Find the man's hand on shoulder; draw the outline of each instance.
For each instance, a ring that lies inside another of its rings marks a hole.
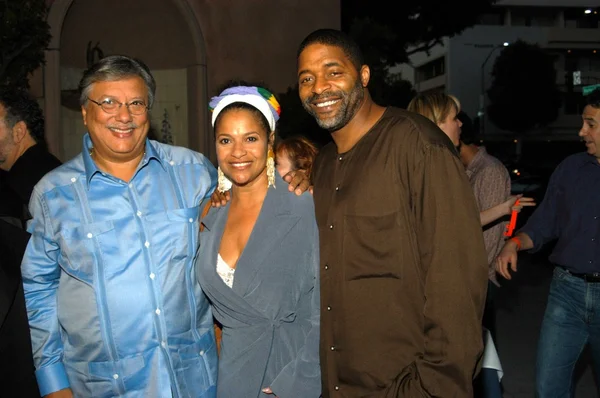
[[[44,396],[44,398],[72,398],[74,397],[71,389],[67,387],[67,389],[60,390],[49,394]]]
[[[231,196],[230,191],[221,192],[217,189],[216,188],[211,196],[211,203],[212,207],[214,207],[218,208],[222,206],[225,206],[227,203],[231,198]]]
[[[313,188],[310,184],[309,178],[303,170],[297,170],[288,172],[283,178],[284,180],[289,183],[288,187],[289,191],[294,191],[296,195],[300,195],[308,190],[312,195],[313,191]]]

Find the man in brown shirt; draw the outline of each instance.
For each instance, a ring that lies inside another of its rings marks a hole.
[[[313,171],[314,196],[321,243],[321,362],[324,397],[468,397],[473,395],[472,382],[482,350],[481,319],[486,290],[487,264],[477,207],[462,165],[449,139],[433,124],[423,117],[395,108],[383,108],[373,102],[367,89],[370,73],[356,44],[340,31],[326,29],[313,32],[300,45],[298,56],[298,73],[300,97],[306,110],[315,117],[320,126],[331,132],[334,142],[322,149]]]

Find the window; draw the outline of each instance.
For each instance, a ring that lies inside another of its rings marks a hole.
[[[600,17],[597,10],[594,9],[591,13],[587,14],[585,12],[586,8],[569,8],[564,10],[564,14],[565,28],[595,29],[600,27],[599,20],[600,22]]]
[[[441,75],[445,74],[445,57],[443,56],[427,63],[417,68],[416,69],[417,81],[420,82],[428,80]]]
[[[505,21],[505,8],[495,8],[487,13],[480,15],[478,23],[480,25],[484,25],[493,26],[504,25]]]
[[[558,10],[553,8],[541,7],[514,7],[510,9],[511,19],[511,26],[545,27],[551,27],[556,25]]]

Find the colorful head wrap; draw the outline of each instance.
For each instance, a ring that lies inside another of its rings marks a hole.
[[[212,112],[212,126],[214,127],[215,122],[218,115],[225,107],[233,103],[238,102],[246,103],[258,109],[266,118],[272,131],[275,131],[275,126],[281,112],[281,108],[274,95],[267,90],[260,87],[236,86],[225,90],[217,96],[213,97],[209,103],[209,107]]]

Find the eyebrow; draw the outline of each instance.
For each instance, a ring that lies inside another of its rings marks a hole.
[[[323,65],[327,68],[336,67],[344,67],[342,66],[344,65],[337,61],[332,61],[325,63],[325,65]],[[298,76],[300,76],[303,74],[308,73],[312,73],[308,70],[306,69],[298,72]]]

